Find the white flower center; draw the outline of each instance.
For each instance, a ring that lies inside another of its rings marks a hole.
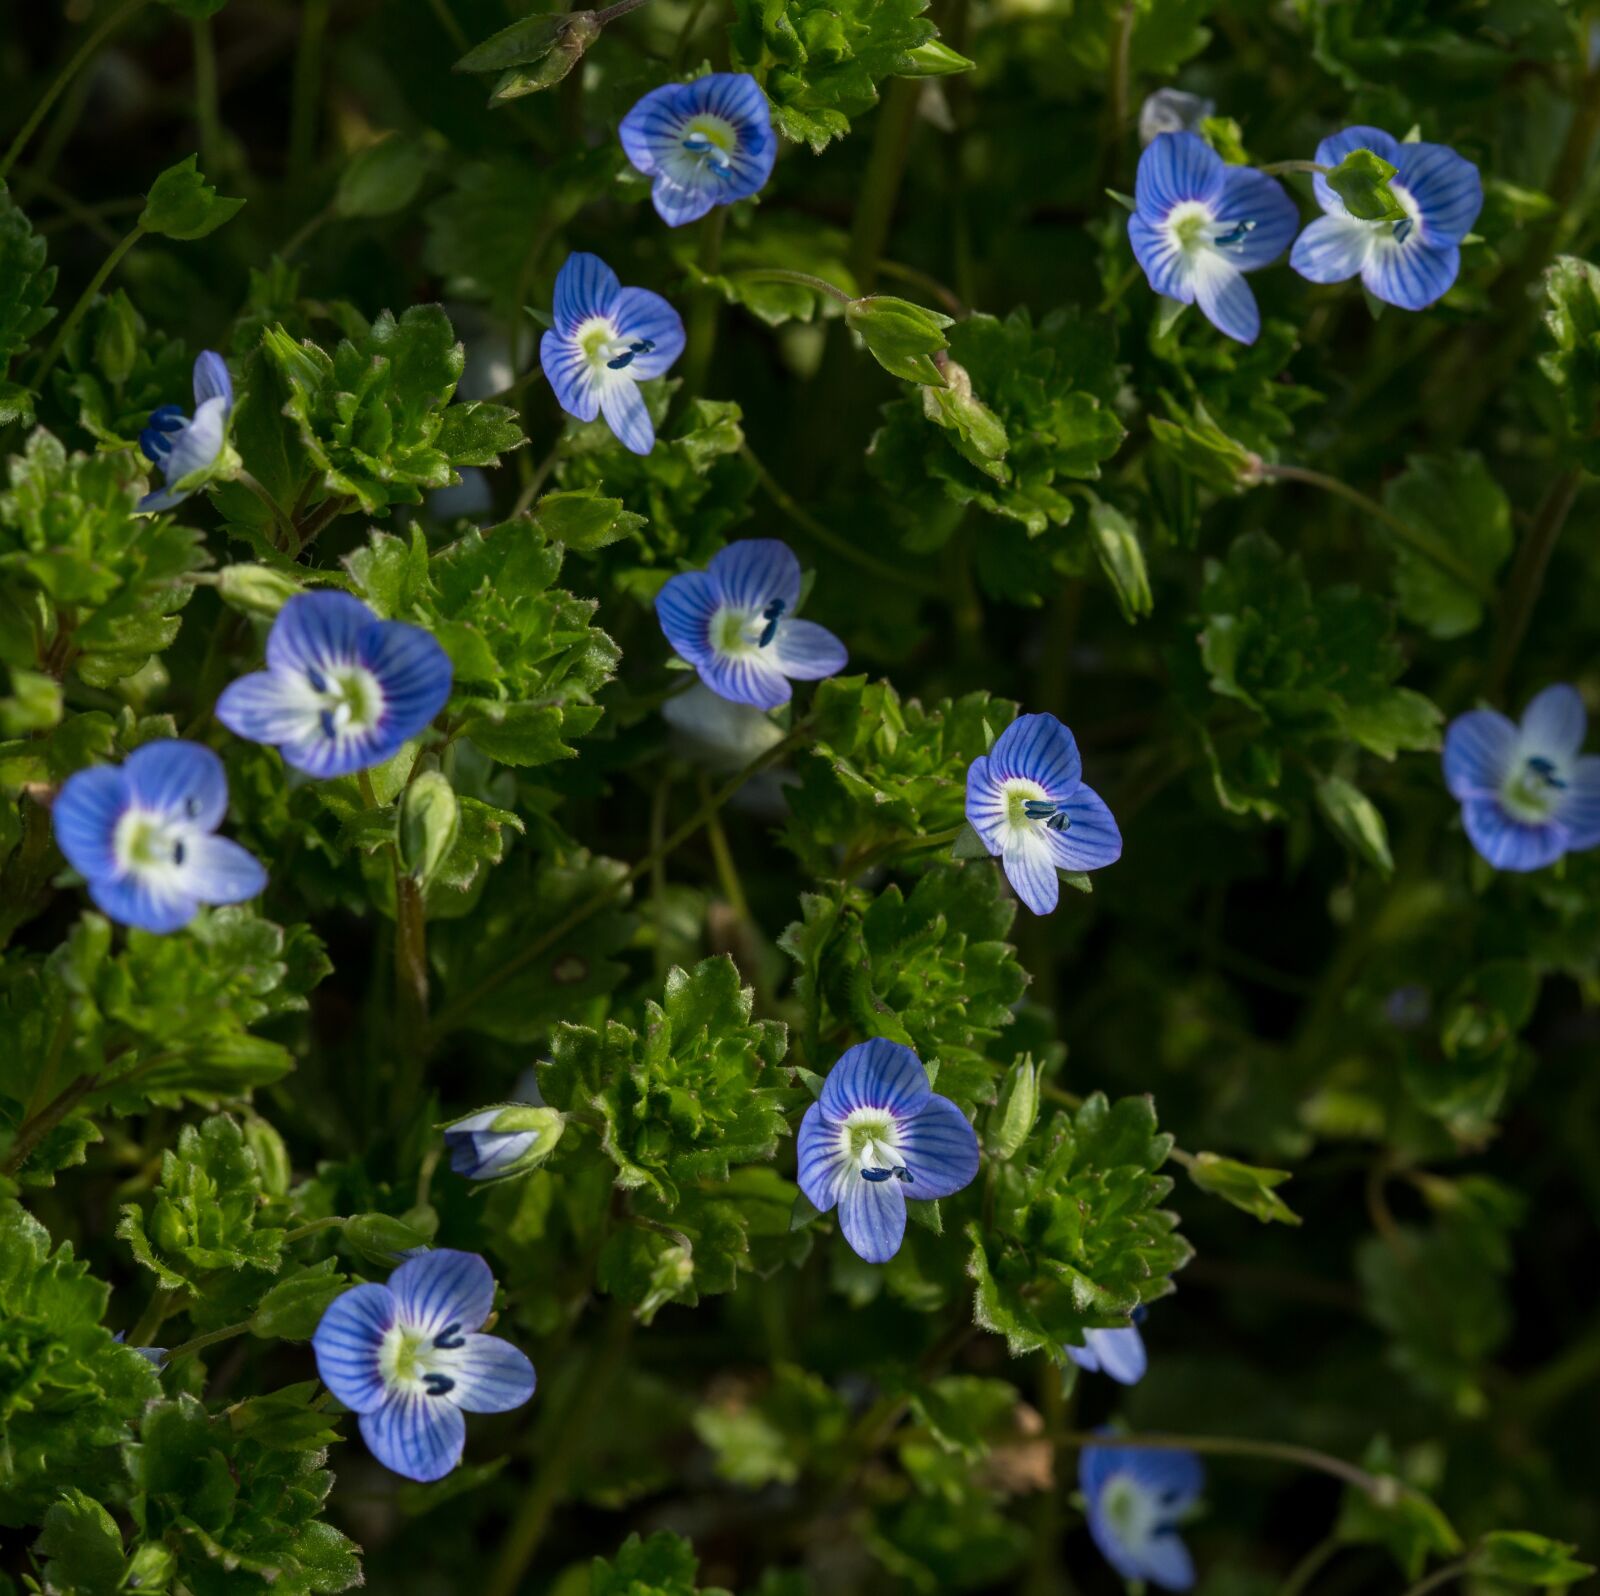
[[[1049,797],[1042,785],[1029,779],[1017,777],[1006,781],[1002,788],[1005,799],[1007,824],[1014,829],[1030,829],[1038,827],[1058,831],[1070,830],[1070,820],[1058,804]]]
[[[359,665],[342,665],[326,672],[308,666],[306,678],[315,698],[318,718],[324,735],[331,738],[364,732],[376,726],[383,714],[385,698],[381,684],[372,672]]]
[[[1254,220],[1246,217],[1219,218],[1209,205],[1196,201],[1187,201],[1175,206],[1165,221],[1168,234],[1177,248],[1190,258],[1205,253],[1225,253],[1240,248],[1257,225]]]
[[[777,635],[786,607],[784,600],[775,599],[759,610],[724,605],[713,614],[710,630],[713,645],[723,656],[735,656],[754,652],[769,647]]]
[[[392,1391],[438,1397],[446,1396],[456,1388],[457,1380],[448,1371],[455,1363],[455,1353],[464,1343],[459,1324],[451,1324],[432,1338],[404,1323],[396,1323],[386,1332],[379,1350],[379,1370],[385,1385]]]
[[[737,148],[738,136],[733,126],[724,119],[708,113],[701,113],[693,117],[685,125],[680,136],[680,147],[702,168],[724,176],[731,168],[732,152]]]
[[[1558,762],[1540,755],[1531,755],[1514,762],[1510,773],[1502,785],[1500,795],[1502,806],[1514,819],[1530,824],[1546,824],[1560,804],[1568,786],[1564,771]]]
[[[651,352],[655,346],[650,339],[629,339],[621,336],[610,318],[597,316],[581,324],[575,335],[576,341],[591,369],[598,373],[608,371],[621,371],[630,367],[637,356]]]
[[[850,1113],[840,1124],[840,1146],[864,1179],[878,1183],[895,1177],[908,1183],[912,1179],[898,1142],[898,1123],[895,1117],[884,1109],[858,1108]]]
[[[1100,1496],[1100,1509],[1118,1541],[1137,1555],[1163,1527],[1161,1506],[1155,1497],[1128,1474],[1115,1474],[1107,1481]]]
[[[186,855],[186,840],[192,828],[166,816],[131,806],[118,820],[113,836],[112,851],[122,873],[150,878],[175,875],[184,863]]]

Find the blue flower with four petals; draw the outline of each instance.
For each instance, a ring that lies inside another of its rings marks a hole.
[[[576,251],[564,263],[555,282],[552,327],[541,336],[540,363],[561,409],[581,421],[591,422],[600,414],[620,442],[634,454],[649,454],[654,445],[654,428],[638,383],[664,375],[685,347],[682,318],[662,296],[642,288],[622,288],[615,272],[595,255]]]
[[[703,217],[716,206],[729,204],[758,192],[770,176],[778,150],[767,100],[756,80],[748,74],[712,73],[687,83],[667,84],[644,95],[624,117],[618,130],[625,153],[636,170],[653,178],[652,201],[659,216],[670,226],[680,226]]]
[[[327,1308],[312,1339],[319,1374],[335,1398],[358,1415],[362,1437],[380,1464],[410,1479],[425,1482],[440,1479],[459,1464],[465,1444],[465,1412],[492,1413],[517,1409],[533,1396],[537,1378],[528,1357],[504,1339],[478,1332],[493,1310],[495,1283],[490,1268],[480,1255],[436,1248],[408,1259],[395,1270],[386,1285],[365,1282],[343,1293]]]
[[[212,750],[194,742],[163,738],[140,746],[119,767],[99,766],[79,771],[67,779],[53,805],[53,826],[57,843],[69,864],[85,878],[91,899],[107,916],[121,924],[153,932],[169,933],[189,923],[202,905],[230,904],[252,898],[264,890],[268,878],[261,864],[242,846],[214,834],[228,810],[228,787],[222,761]]]
[[[1174,1449],[1090,1445],[1079,1456],[1079,1483],[1086,1500],[1089,1531],[1101,1554],[1126,1581],[1145,1581],[1165,1590],[1184,1591],[1193,1587],[1195,1576],[1190,1554],[1175,1527],[1197,1502],[1204,1483],[1204,1468],[1195,1453]]]
[[[1106,803],[1082,781],[1081,758],[1072,732],[1052,714],[1032,714],[1019,717],[1000,735],[987,756],[979,756],[968,769],[965,816],[991,855],[999,857],[1011,886],[1034,914],[1049,914],[1059,902],[1059,871],[1086,872],[1116,862],[1122,851],[1121,833]]]
[[[365,604],[345,593],[319,592],[292,596],[276,616],[266,646],[266,669],[237,679],[219,696],[216,718],[242,738],[278,747],[287,764],[320,778],[343,775],[383,763],[424,730],[449,699],[452,681],[451,661],[429,631],[408,623],[380,620]]]
[[[695,667],[702,682],[720,697],[767,711],[789,701],[792,695],[791,680],[818,680],[842,671],[849,658],[841,642],[823,626],[795,617],[803,579],[798,559],[782,541],[768,539],[748,539],[727,546],[711,559],[706,570],[680,573],[669,580],[657,596],[656,609],[663,631],[679,656]]]
[[[1185,304],[1198,303],[1208,320],[1227,335],[1246,344],[1255,341],[1261,321],[1254,297],[1242,274],[1271,264],[1289,244],[1300,221],[1294,203],[1275,180],[1252,168],[1227,164],[1197,133],[1160,133],[1144,151],[1137,170],[1135,208],[1128,221],[1129,240],[1154,292]]]
[[[1580,755],[1587,719],[1583,702],[1573,686],[1558,684],[1545,688],[1529,702],[1519,726],[1494,710],[1473,710],[1456,718],[1448,727],[1443,750],[1444,779],[1449,790],[1461,803],[1463,823],[1474,848],[1494,869],[1523,872],[1539,869],[1570,853],[1600,845],[1600,756]]]
[[[230,375],[222,356],[212,351],[204,351],[195,359],[192,377],[195,408],[192,418],[176,405],[163,405],[151,413],[138,441],[145,456],[162,471],[165,486],[142,497],[137,509],[153,514],[176,506],[203,484],[204,474],[215,467],[225,448],[234,399]]]
[[[1478,168],[1446,146],[1429,143],[1402,143],[1380,129],[1356,125],[1321,141],[1315,154],[1318,165],[1336,167],[1352,150],[1367,149],[1398,169],[1388,187],[1407,214],[1401,221],[1365,221],[1352,216],[1321,173],[1314,177],[1315,195],[1325,215],[1308,225],[1296,241],[1290,257],[1293,269],[1318,284],[1336,283],[1358,275],[1374,298],[1402,309],[1420,310],[1440,299],[1455,281],[1460,269],[1460,244],[1475,223],[1484,201]]]
[[[970,1184],[979,1167],[979,1146],[974,1128],[954,1102],[932,1092],[924,1066],[910,1047],[876,1038],[848,1049],[829,1072],[821,1093],[804,1115],[797,1137],[798,1184],[819,1213],[838,1208],[841,1231],[851,1248],[867,1262],[884,1263],[897,1254],[905,1234],[907,1197],[926,1200],[949,1196]]]

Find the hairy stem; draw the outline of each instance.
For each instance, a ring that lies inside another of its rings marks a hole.
[[[169,1365],[180,1357],[193,1353],[213,1344],[247,1333],[251,1328],[249,1320],[207,1332],[168,1351],[165,1362]]]
[[[1543,587],[1548,566],[1582,483],[1582,472],[1573,466],[1552,481],[1517,549],[1506,588],[1490,665],[1485,678],[1485,696],[1498,700],[1526,633]]]

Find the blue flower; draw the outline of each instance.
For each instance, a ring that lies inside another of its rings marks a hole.
[[[383,763],[427,727],[449,698],[453,674],[448,655],[426,630],[408,623],[379,620],[365,604],[342,592],[316,592],[290,597],[276,616],[266,646],[266,669],[237,679],[224,690],[215,708],[218,720],[242,738],[278,747],[288,765],[317,777],[339,776]]]
[[[645,455],[654,447],[654,429],[638,383],[664,375],[682,351],[686,340],[682,320],[669,303],[658,294],[639,288],[622,288],[616,274],[594,254],[570,253],[556,278],[552,328],[543,334],[540,346],[541,366],[563,411],[588,423],[602,413],[613,434],[633,453]]]
[[[1072,732],[1051,714],[1032,714],[1019,717],[1001,734],[988,755],[976,758],[968,770],[966,817],[992,856],[1001,858],[1007,878],[1020,898],[1036,915],[1052,912],[1060,897],[1057,871],[1086,872],[1112,863],[1120,857],[1123,843],[1116,822],[1103,800],[1082,782],[1081,759]]]
[[[1461,802],[1464,827],[1475,849],[1494,869],[1532,872],[1568,854],[1600,845],[1600,756],[1580,756],[1587,716],[1579,693],[1570,686],[1557,684],[1543,690],[1527,705],[1520,727],[1495,711],[1475,710],[1456,718],[1447,729],[1442,764],[1448,790]]]
[[[1204,1469],[1195,1453],[1173,1449],[1090,1445],[1080,1453],[1079,1482],[1087,1504],[1088,1527],[1098,1549],[1124,1580],[1144,1580],[1164,1590],[1185,1591],[1194,1585],[1194,1568],[1186,1547],[1176,1532],[1176,1524],[1198,1500],[1204,1481]]]
[[[487,1183],[513,1178],[530,1172],[546,1160],[564,1131],[565,1117],[556,1109],[542,1105],[512,1102],[493,1105],[445,1125],[444,1138],[451,1155],[451,1170],[472,1181]]]
[[[1136,207],[1128,222],[1129,239],[1154,292],[1185,304],[1198,303],[1208,320],[1229,337],[1252,344],[1261,324],[1255,299],[1242,274],[1269,265],[1288,245],[1300,220],[1293,202],[1275,180],[1251,168],[1228,164],[1196,133],[1160,133],[1142,153],[1136,177]]]
[[[1138,1383],[1146,1373],[1148,1361],[1138,1323],[1145,1315],[1141,1307],[1133,1315],[1134,1323],[1123,1327],[1085,1329],[1083,1347],[1068,1344],[1063,1348],[1071,1361],[1084,1371],[1103,1373],[1118,1383],[1130,1386]]]
[[[163,1364],[166,1358],[168,1349],[150,1346],[130,1348],[147,1361],[158,1368]],[[126,1331],[119,1331],[112,1337],[117,1344],[125,1344]]]
[[[202,904],[230,904],[251,898],[263,891],[268,877],[259,862],[240,845],[214,834],[227,812],[228,793],[223,764],[213,750],[192,742],[164,738],[140,746],[118,767],[91,767],[69,777],[53,804],[53,828],[58,845],[69,864],[85,878],[92,901],[115,922],[153,932],[170,932],[189,924]]]
[[[487,1263],[477,1254],[437,1248],[409,1259],[393,1272],[387,1285],[363,1283],[343,1293],[328,1307],[312,1339],[320,1377],[336,1399],[359,1415],[359,1427],[368,1447],[387,1469],[423,1483],[444,1477],[461,1461],[465,1437],[464,1413],[506,1412],[524,1405],[534,1393],[537,1378],[528,1357],[504,1339],[477,1333],[493,1310],[495,1282]]]
[[[1314,178],[1315,195],[1325,215],[1310,223],[1295,242],[1290,265],[1306,279],[1319,284],[1336,283],[1358,275],[1374,298],[1403,309],[1420,310],[1440,299],[1455,281],[1460,269],[1459,244],[1475,223],[1484,201],[1478,168],[1446,146],[1428,143],[1401,143],[1380,129],[1357,125],[1323,140],[1316,151],[1317,164],[1335,168],[1352,150],[1366,149],[1399,169],[1389,186],[1407,216],[1396,222],[1366,221],[1351,216],[1321,173]]]
[[[203,350],[193,365],[194,416],[186,416],[178,405],[163,405],[151,413],[138,441],[146,458],[161,469],[166,486],[141,498],[138,510],[153,513],[174,507],[202,485],[224,454],[233,403],[233,388],[227,367],[220,354]]]
[[[729,204],[759,192],[772,172],[777,150],[767,99],[754,78],[748,74],[712,73],[688,83],[667,84],[646,94],[624,117],[619,128],[621,143],[633,167],[654,179],[651,198],[661,219],[674,228],[704,217],[715,205]]]
[[[797,1142],[798,1184],[819,1213],[838,1207],[841,1229],[850,1247],[867,1262],[884,1263],[899,1251],[906,1226],[906,1197],[928,1200],[951,1195],[969,1184],[979,1168],[979,1147],[974,1129],[953,1101],[932,1093],[924,1067],[910,1047],[876,1038],[848,1049],[829,1072],[821,1093],[802,1119]]]
[[[722,698],[768,710],[790,701],[790,680],[816,680],[835,675],[848,662],[845,648],[833,634],[815,623],[794,617],[802,586],[800,563],[784,542],[770,539],[748,539],[727,546],[714,556],[705,571],[683,572],[669,580],[655,599],[661,627],[677,654],[695,667],[702,682]]]

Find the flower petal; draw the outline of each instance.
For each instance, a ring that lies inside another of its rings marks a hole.
[[[1505,716],[1490,710],[1474,710],[1461,715],[1451,722],[1445,736],[1442,758],[1444,779],[1449,792],[1458,799],[1485,797],[1498,793],[1510,770],[1517,743],[1517,728]]]
[[[330,738],[319,724],[305,736],[280,744],[279,750],[284,762],[292,768],[318,779],[327,779],[371,768],[383,763],[396,753],[406,740],[391,737],[383,726],[378,726],[359,731],[339,730]]]
[[[320,738],[321,732],[319,717],[320,702],[303,673],[284,671],[259,671],[236,679],[221,693],[214,708],[217,721],[244,739],[273,746]]]
[[[1420,232],[1414,231],[1403,243],[1378,233],[1362,275],[1363,282],[1374,297],[1402,309],[1421,310],[1434,303],[1448,291],[1459,273],[1459,248],[1453,244],[1434,246],[1427,243]]]
[[[192,375],[194,400],[197,409],[212,399],[222,399],[225,409],[231,409],[235,397],[229,370],[223,357],[214,351],[201,351],[194,362]]]
[[[653,350],[635,355],[625,374],[638,382],[662,376],[682,353],[686,339],[684,324],[677,310],[662,296],[648,290],[630,287],[620,291],[612,314],[619,338],[630,341],[649,340],[654,346]]]
[[[647,455],[652,451],[655,439],[654,426],[644,399],[636,382],[628,372],[607,375],[598,385],[600,409],[608,426],[625,448],[637,455]]]
[[[184,861],[177,871],[177,882],[181,890],[203,904],[220,905],[240,902],[255,897],[265,890],[268,878],[264,867],[250,852],[236,842],[207,833],[189,836],[184,842]]]
[[[1568,851],[1582,851],[1600,844],[1600,755],[1577,758],[1567,769],[1567,788],[1557,808],[1555,817],[1568,834]]]
[[[966,790],[965,815],[991,854],[998,856],[1003,850],[1007,813],[1006,799],[1002,786],[995,776],[988,756],[977,756],[969,767]]]
[[[192,921],[200,906],[194,898],[176,890],[169,870],[155,876],[138,873],[89,879],[88,889],[91,899],[102,912],[119,924],[160,934],[167,934],[181,929]]]
[[[692,174],[672,169],[662,170],[654,179],[651,194],[652,204],[661,220],[669,227],[681,227],[703,218],[718,204],[721,197],[721,186],[714,174],[697,164]],[[673,162],[674,167],[681,167],[685,162]]]
[[[384,1285],[364,1283],[345,1291],[328,1306],[311,1340],[320,1378],[337,1399],[353,1412],[364,1413],[380,1408],[388,1397],[380,1365],[380,1351],[385,1336],[396,1320],[396,1303],[393,1293]]]
[[[615,272],[596,255],[585,252],[574,252],[569,255],[558,273],[554,287],[553,314],[557,329],[570,332],[590,318],[609,315],[620,290],[620,283]]]
[[[802,580],[800,562],[787,545],[777,539],[744,539],[728,545],[718,552],[709,563],[708,573],[728,605],[758,613],[774,601],[782,601],[786,612],[793,610],[799,602]]]
[[[869,1181],[858,1175],[844,1182],[838,1206],[840,1228],[849,1245],[864,1261],[884,1264],[897,1253],[902,1243],[906,1225],[906,1204],[902,1184],[899,1180]]]
[[[1092,1372],[1101,1372],[1122,1385],[1136,1385],[1147,1371],[1148,1359],[1140,1331],[1135,1325],[1125,1327],[1088,1329],[1084,1332],[1085,1346],[1080,1349],[1069,1345],[1064,1350],[1081,1367]]]
[[[1195,260],[1195,298],[1206,318],[1224,334],[1244,344],[1252,344],[1260,333],[1259,310],[1253,293],[1241,272],[1220,254],[1213,250],[1198,254]]]
[[[385,737],[396,747],[423,731],[445,705],[451,694],[453,672],[449,657],[433,635],[421,627],[397,620],[372,624],[360,639],[360,659],[378,680],[385,701],[379,725]]]
[[[1046,829],[1044,833],[1056,867],[1072,872],[1087,872],[1114,863],[1122,854],[1122,841],[1119,828],[1107,805],[1093,789],[1081,784],[1069,799],[1060,802],[1070,824],[1065,831]]]
[[[787,677],[798,680],[817,680],[832,676],[843,670],[848,662],[848,655],[841,641],[821,625],[804,619],[793,618],[780,623],[770,645],[764,652],[773,656],[778,669]]]
[[[820,1213],[832,1210],[839,1198],[844,1181],[856,1172],[838,1123],[828,1118],[819,1099],[807,1109],[797,1133],[797,1183],[807,1198]]]
[[[1173,1448],[1088,1446],[1080,1455],[1080,1486],[1091,1501],[1098,1501],[1107,1480],[1116,1475],[1127,1475],[1142,1488],[1156,1496],[1168,1499],[1172,1517],[1179,1516],[1198,1499],[1204,1486],[1204,1468],[1197,1454]]]
[[[540,366],[561,409],[581,422],[592,422],[599,414],[600,396],[593,366],[576,342],[566,333],[552,329],[542,335],[540,345]]]
[[[678,655],[691,663],[699,664],[712,657],[714,652],[710,639],[711,622],[721,603],[718,588],[709,575],[702,571],[688,571],[671,577],[657,595],[655,606],[658,619],[664,634]]]
[[[903,1195],[918,1200],[946,1197],[968,1186],[979,1169],[979,1147],[975,1129],[952,1100],[933,1093],[917,1111],[897,1126],[896,1141],[912,1179]]]
[[[838,1122],[859,1108],[889,1111],[901,1120],[919,1110],[933,1096],[925,1068],[912,1048],[883,1038],[874,1038],[846,1049],[829,1073],[818,1101],[825,1117]]]
[[[1371,225],[1342,213],[1322,216],[1310,223],[1295,242],[1289,264],[1300,275],[1313,283],[1330,284],[1347,280],[1362,271],[1372,251],[1375,236]]]
[[[216,462],[227,438],[228,403],[220,397],[214,397],[199,405],[192,420],[173,437],[171,450],[162,461],[167,483],[175,489],[194,473],[210,469]]]
[[[529,1358],[519,1349],[501,1337],[469,1333],[462,1347],[439,1358],[435,1367],[455,1380],[455,1388],[448,1394],[453,1402],[466,1412],[483,1413],[510,1411],[523,1405],[535,1394],[536,1374]]]
[[[1458,243],[1470,232],[1483,206],[1483,187],[1478,167],[1447,146],[1420,142],[1400,145],[1395,161],[1399,169],[1398,182],[1417,204],[1424,236],[1431,244]]]
[[[1400,146],[1393,136],[1380,129],[1365,125],[1357,125],[1343,130],[1320,141],[1314,160],[1320,166],[1337,167],[1352,150],[1366,149],[1398,168],[1400,164]],[[1321,172],[1313,176],[1313,187],[1319,206],[1329,214],[1348,215],[1343,203]]]
[[[1553,684],[1540,691],[1528,704],[1523,713],[1520,730],[1521,752],[1562,762],[1573,757],[1581,747],[1586,733],[1587,716],[1583,700],[1575,688],[1566,684]]]
[[[1193,303],[1194,291],[1192,261],[1166,227],[1136,212],[1128,217],[1128,234],[1135,257],[1144,270],[1151,289],[1156,293],[1184,304]]]
[[[691,84],[669,83],[650,91],[640,98],[621,120],[618,130],[619,139],[631,165],[645,175],[654,175],[662,169],[663,162],[681,148],[682,127],[692,113]]]
[[[1464,827],[1474,848],[1494,869],[1520,873],[1541,869],[1562,856],[1567,847],[1567,833],[1562,825],[1550,823],[1531,825],[1510,817],[1496,799],[1472,798],[1464,802],[1462,812]]]
[[[1237,243],[1217,246],[1236,269],[1247,272],[1261,268],[1276,260],[1289,245],[1299,225],[1299,209],[1277,180],[1251,167],[1228,166],[1225,171],[1221,194],[1216,206],[1219,223],[1251,221],[1254,225]]]
[[[362,1414],[358,1424],[364,1440],[376,1459],[393,1472],[421,1483],[443,1478],[459,1464],[464,1449],[465,1420],[460,1408],[447,1398],[415,1393],[393,1395],[380,1409]]]
[[[706,686],[723,698],[765,710],[774,709],[790,701],[793,692],[789,680],[767,656],[768,651],[753,650],[729,657],[717,653],[697,665],[699,675]]]
[[[1186,201],[1211,202],[1220,192],[1227,172],[1223,160],[1200,136],[1188,131],[1158,135],[1142,153],[1136,176],[1136,203],[1138,211],[1153,221],[1162,220],[1175,206]]]
[[[70,866],[88,880],[113,876],[119,868],[113,844],[117,824],[133,799],[125,773],[107,765],[77,771],[65,781],[52,807],[52,823],[56,842]]]
[[[270,669],[304,673],[308,668],[325,674],[329,668],[358,661],[362,636],[378,619],[366,605],[347,593],[320,591],[292,596],[278,613],[268,637],[265,656]]]
[[[1003,867],[1008,880],[1018,896],[1035,915],[1044,915],[1054,911],[1059,901],[1060,885],[1051,844],[1046,840],[1049,834],[1043,826],[1026,824],[1007,827],[1002,857]]]
[[[160,739],[142,745],[126,758],[123,769],[132,798],[140,807],[203,830],[213,830],[226,815],[228,796],[225,769],[217,753],[200,744],[180,739]]]
[[[1020,778],[1038,783],[1052,799],[1058,802],[1072,794],[1082,780],[1081,757],[1074,737],[1069,728],[1052,714],[1026,714],[1011,723],[995,742],[988,757],[991,775],[1001,782]]]
[[[494,1277],[486,1261],[477,1254],[437,1247],[400,1265],[390,1277],[389,1286],[397,1301],[399,1318],[407,1327],[430,1338],[453,1324],[468,1332],[478,1330],[492,1312],[495,1287]]]

